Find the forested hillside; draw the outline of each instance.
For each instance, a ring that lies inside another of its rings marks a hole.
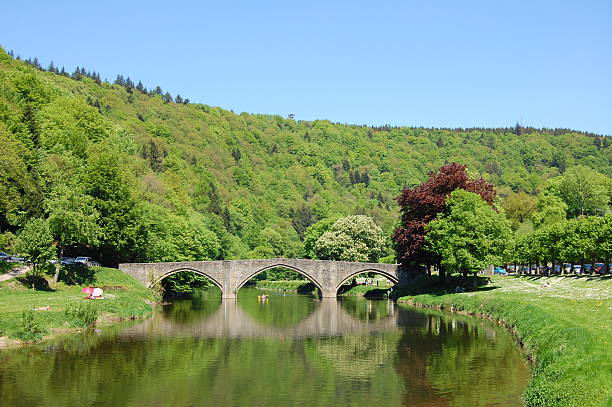
[[[113,85],[84,70],[64,75],[54,67],[44,70],[13,58],[0,48],[0,249],[11,250],[16,234],[35,218],[47,219],[48,232],[58,248],[73,254],[89,254],[110,266],[120,261],[147,261],[288,256],[303,256],[303,233],[309,225],[323,218],[360,214],[372,216],[389,237],[388,254],[392,253],[390,236],[399,219],[396,198],[403,187],[418,185],[427,178],[427,174],[450,162],[466,164],[472,176],[481,176],[497,186],[499,199],[529,203],[546,181],[579,164],[612,177],[611,138],[567,130],[541,130],[517,126],[505,129],[443,129],[372,127],[338,124],[327,121],[298,121],[275,116],[233,112],[176,98],[160,90],[148,91],[142,85],[121,77]]]

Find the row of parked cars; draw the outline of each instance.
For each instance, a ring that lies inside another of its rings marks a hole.
[[[95,266],[100,266],[100,263],[96,261],[89,257],[81,256],[75,258],[69,257],[63,257],[58,260],[51,260],[50,263],[54,264],[58,263],[65,266],[80,265],[88,267]],[[0,261],[10,262],[17,263],[29,263],[29,260],[22,257],[14,256],[8,254],[4,252],[0,252]]]
[[[549,266],[525,265],[521,265],[517,266],[511,265],[506,268],[500,267],[495,267],[494,274],[503,275],[510,273],[528,273],[530,272],[544,275],[557,274],[561,274],[562,269],[564,274],[592,274],[593,272],[596,274],[602,274],[606,273],[606,267],[605,263],[595,263],[594,265],[589,263],[582,265],[579,264],[563,263],[563,265],[558,264],[553,267]],[[612,262],[608,266],[608,270],[612,270]]]
[[[65,266],[80,265],[89,267],[94,266],[100,266],[100,263],[96,261],[89,257],[81,256],[76,258],[68,257],[63,257],[59,260],[54,261],[57,263],[58,261],[60,264]]]
[[[25,263],[26,261],[23,257],[13,256],[8,254],[4,252],[0,252],[0,261],[10,262],[17,263]]]

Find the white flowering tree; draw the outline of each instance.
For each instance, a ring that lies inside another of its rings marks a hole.
[[[317,240],[315,244],[315,250],[317,258],[324,259],[346,261],[377,262],[380,257],[384,256],[386,241],[385,236],[381,228],[375,224],[374,220],[370,217],[362,215],[352,215],[340,219],[334,223],[330,230],[322,234]]]

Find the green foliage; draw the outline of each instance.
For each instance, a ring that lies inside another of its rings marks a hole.
[[[255,287],[263,289],[279,290],[284,291],[296,291],[302,293],[310,293],[316,290],[314,284],[307,280],[291,279],[287,280],[279,279],[277,280],[257,280],[255,283]]]
[[[532,196],[521,191],[517,193],[513,193],[504,200],[503,205],[506,215],[510,221],[514,230],[518,229],[521,224],[530,217],[536,206],[536,199]]]
[[[0,120],[0,150],[2,154],[0,158],[0,231],[21,227],[29,217],[39,215],[37,204],[41,199],[40,193],[35,181],[35,175],[28,171],[29,164],[28,160],[31,153],[16,135],[12,134]],[[3,116],[0,110],[0,118]]]
[[[317,259],[315,248],[316,241],[326,232],[329,231],[338,219],[336,218],[327,218],[321,220],[310,226],[305,230],[304,235],[304,257],[310,259]]]
[[[602,217],[593,216],[561,221],[542,226],[532,233],[516,238],[514,246],[506,255],[506,261],[521,264],[528,264],[552,262],[558,264],[562,262],[571,262],[575,264],[602,262],[608,263],[612,256],[612,245],[609,240],[612,235],[612,214],[608,214]]]
[[[55,257],[55,248],[53,245],[53,237],[49,229],[48,223],[45,219],[34,218],[27,223],[18,235],[16,246],[17,250],[31,261],[32,265],[32,275],[40,275],[43,271],[48,261]]]
[[[49,228],[52,234],[62,248],[66,246],[90,246],[97,245],[100,232],[99,227],[99,213],[94,207],[92,197],[79,190],[79,186],[69,186],[60,184],[55,186],[48,196],[45,202],[48,213],[48,218]]]
[[[425,238],[430,250],[441,256],[443,266],[451,272],[472,273],[476,274],[491,264],[499,264],[511,236],[510,226],[504,215],[497,212],[477,194],[459,189],[452,192],[446,204],[448,212],[440,215],[426,227],[427,233]]]
[[[28,343],[37,342],[41,340],[49,331],[43,327],[42,327],[40,323],[32,310],[29,309],[22,312],[21,320],[19,324],[18,329],[14,334],[14,337],[20,340]]]
[[[55,99],[40,110],[37,116],[37,123],[40,133],[40,143],[48,152],[59,153],[70,151],[80,157],[85,157],[89,144],[98,142],[107,137],[110,131],[110,127],[106,120],[99,114],[98,110],[73,97],[66,96]]]
[[[535,211],[532,211],[531,218],[536,228],[544,226],[551,225],[562,222],[566,219],[568,206],[561,198],[556,195],[543,192],[538,198]]]
[[[70,326],[78,328],[90,328],[95,326],[99,312],[96,306],[90,302],[82,302],[74,304],[69,304],[66,308],[64,314],[68,321]]]
[[[316,240],[315,247],[317,258],[322,259],[350,261],[355,261],[376,262],[385,252],[386,241],[385,236],[381,228],[377,226],[372,218],[362,215],[355,215],[342,218],[335,222],[330,230],[326,231]]]
[[[291,256],[315,257],[314,243],[321,236],[305,233],[314,222],[341,214],[362,214],[373,218],[389,236],[396,225],[396,197],[404,186],[416,185],[425,180],[428,173],[451,161],[466,163],[470,170],[507,191],[532,194],[546,182],[577,165],[588,166],[607,176],[612,175],[610,142],[605,138],[567,130],[540,130],[524,128],[451,130],[398,127],[374,127],[335,124],[325,120],[297,121],[269,115],[240,114],[201,104],[176,104],[171,96],[160,89],[151,92],[120,76],[114,85],[102,83],[98,75],[79,69],[67,76],[54,69],[47,72],[13,59],[0,49],[0,207],[0,233],[18,233],[31,218],[55,218],[49,224],[60,249],[76,252],[86,247],[91,256],[111,266],[121,261],[148,261],[184,258],[229,258]],[[583,211],[602,211],[597,202]]]
[[[582,215],[601,215],[610,209],[610,203],[612,196],[612,179],[592,169],[582,165],[570,168],[560,179],[558,194],[568,206],[568,216],[575,217]]]
[[[181,271],[163,279],[161,283],[166,295],[179,295],[190,294],[199,289],[203,289],[216,286],[215,284],[205,277],[199,274],[189,271]]]

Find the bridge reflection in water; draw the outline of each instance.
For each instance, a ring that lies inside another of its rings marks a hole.
[[[217,304],[208,301],[207,305],[219,307],[210,316],[190,321],[183,321],[168,317],[159,317],[151,318],[122,332],[126,336],[165,336],[172,337],[183,336],[200,337],[249,338],[267,337],[280,338],[301,338],[338,336],[363,333],[386,332],[399,329],[398,315],[395,311],[396,306],[392,301],[384,302],[387,309],[384,318],[364,319],[350,313],[350,306],[343,305],[343,301],[332,298],[324,298],[315,302],[314,310],[302,320],[290,326],[282,327],[267,324],[257,320],[235,299],[225,299]],[[272,300],[280,300],[284,297],[272,297]]]

